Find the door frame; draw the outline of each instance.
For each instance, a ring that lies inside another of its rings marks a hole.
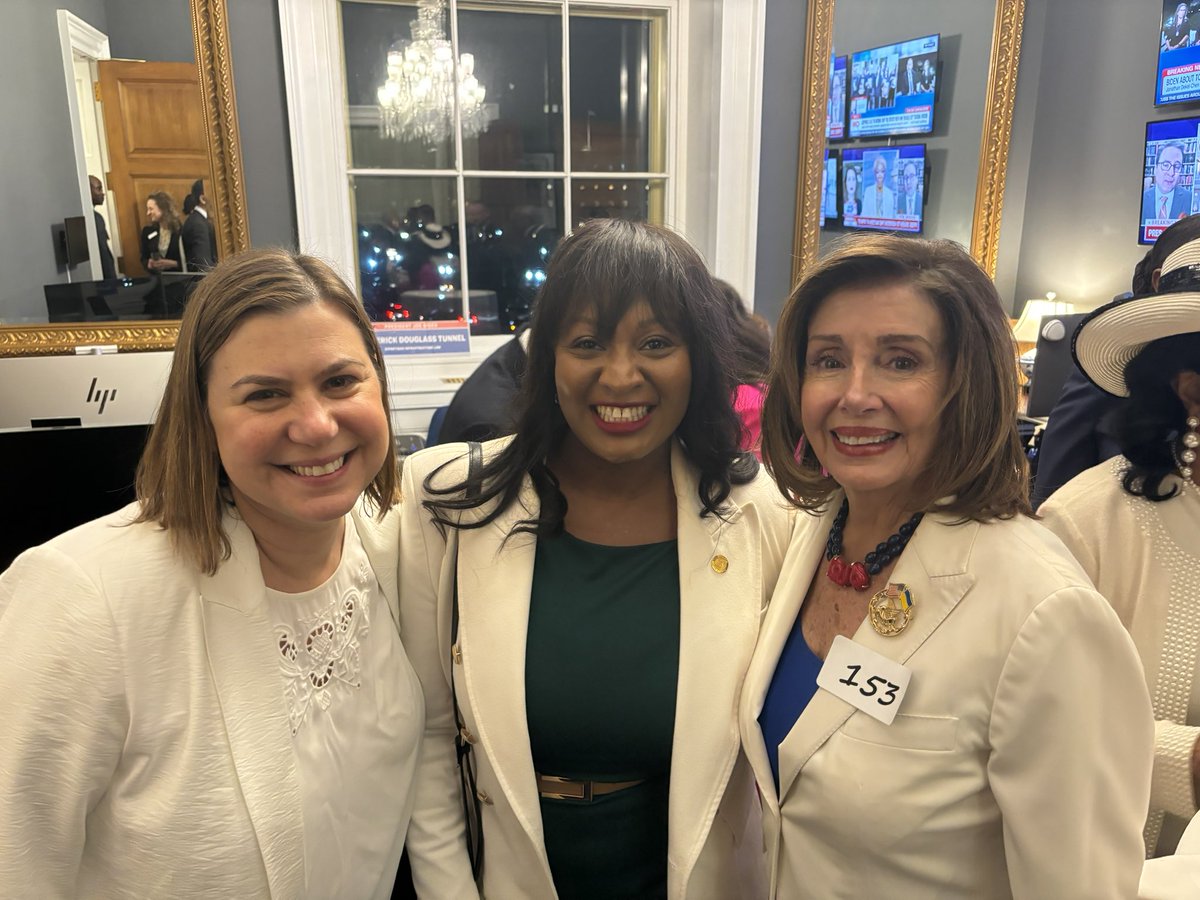
[[[91,280],[97,281],[103,278],[99,254],[99,246],[94,217],[86,214],[92,208],[79,104],[76,96],[73,57],[77,55],[93,61],[110,59],[111,55],[108,36],[69,11],[60,9],[56,12],[67,96],[72,145],[75,157],[76,174],[88,243]]]

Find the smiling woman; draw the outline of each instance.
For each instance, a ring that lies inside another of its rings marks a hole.
[[[793,521],[751,454],[739,452],[740,424],[733,408],[734,319],[701,258],[683,239],[662,227],[611,220],[587,223],[558,246],[535,310],[515,437],[484,444],[477,472],[463,444],[433,447],[405,461],[401,626],[421,631],[445,620],[458,623],[448,642],[413,649],[431,715],[458,716],[476,766],[478,814],[488,854],[482,877],[487,895],[532,898],[754,898],[765,896],[755,795],[735,736],[734,701]],[[450,797],[454,784],[433,787]]]
[[[138,502],[22,554],[0,578],[0,641],[13,650],[0,663],[0,752],[8,762],[0,771],[0,894],[7,896],[321,896],[390,897],[411,813],[419,804],[417,782],[450,760],[447,734],[430,733],[427,745],[448,750],[421,753],[426,728],[420,687],[398,635],[396,468],[386,404],[386,374],[369,323],[356,297],[327,265],[311,257],[268,249],[246,252],[213,268],[186,309],[162,406],[138,470]],[[442,818],[442,853],[422,869],[433,896],[473,897],[458,817]]]

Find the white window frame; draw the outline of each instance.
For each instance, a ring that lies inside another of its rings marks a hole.
[[[761,113],[762,55],[765,0],[560,0],[570,14],[570,7],[605,7],[667,11],[668,102],[665,158],[667,179],[664,206],[665,222],[694,242],[718,275],[736,286],[753,306]],[[348,175],[368,172],[350,168],[338,0],[278,0],[300,249],[327,258],[351,284],[356,283],[356,253]],[[472,336],[471,353],[450,357],[410,357],[388,360],[394,394],[413,391],[422,395],[450,391],[508,336]],[[570,175],[521,172],[522,177],[562,177],[569,198]],[[369,174],[444,174],[440,171],[371,170]],[[564,120],[569,122],[569,86],[564,73]],[[507,173],[466,170],[463,177],[490,177]],[[646,177],[646,173],[622,173],[622,177]]]

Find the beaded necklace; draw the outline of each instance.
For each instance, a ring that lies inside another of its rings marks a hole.
[[[916,513],[893,534],[876,546],[875,550],[867,553],[862,562],[846,562],[841,556],[843,545],[843,533],[849,509],[848,499],[844,499],[834,521],[827,541],[825,557],[830,562],[825,573],[830,580],[842,587],[851,587],[860,592],[869,589],[872,576],[879,574],[885,566],[900,555],[923,517],[923,512]]]

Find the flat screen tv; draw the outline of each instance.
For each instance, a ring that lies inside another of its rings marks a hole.
[[[827,114],[825,134],[826,139],[833,140],[845,138],[847,91],[847,76],[848,56],[832,56],[829,77],[829,90],[827,102]]]
[[[1159,25],[1159,47],[1155,103],[1159,105],[1200,99],[1200,43],[1197,39],[1200,26],[1200,0],[1163,0]]]
[[[843,198],[842,203],[842,223],[846,228],[896,232],[919,233],[923,230],[926,174],[926,149],[924,143],[874,148],[845,148],[841,154]]]
[[[1194,183],[1198,137],[1200,133],[1200,117],[1147,122],[1144,151],[1139,220],[1139,243],[1152,244],[1165,229],[1173,222],[1195,211]]]
[[[835,220],[839,217],[838,194],[839,179],[838,174],[838,156],[837,151],[826,148],[822,180],[822,215],[824,220]]]
[[[849,136],[853,138],[931,133],[933,127],[940,35],[935,34],[854,53],[850,60]]]

